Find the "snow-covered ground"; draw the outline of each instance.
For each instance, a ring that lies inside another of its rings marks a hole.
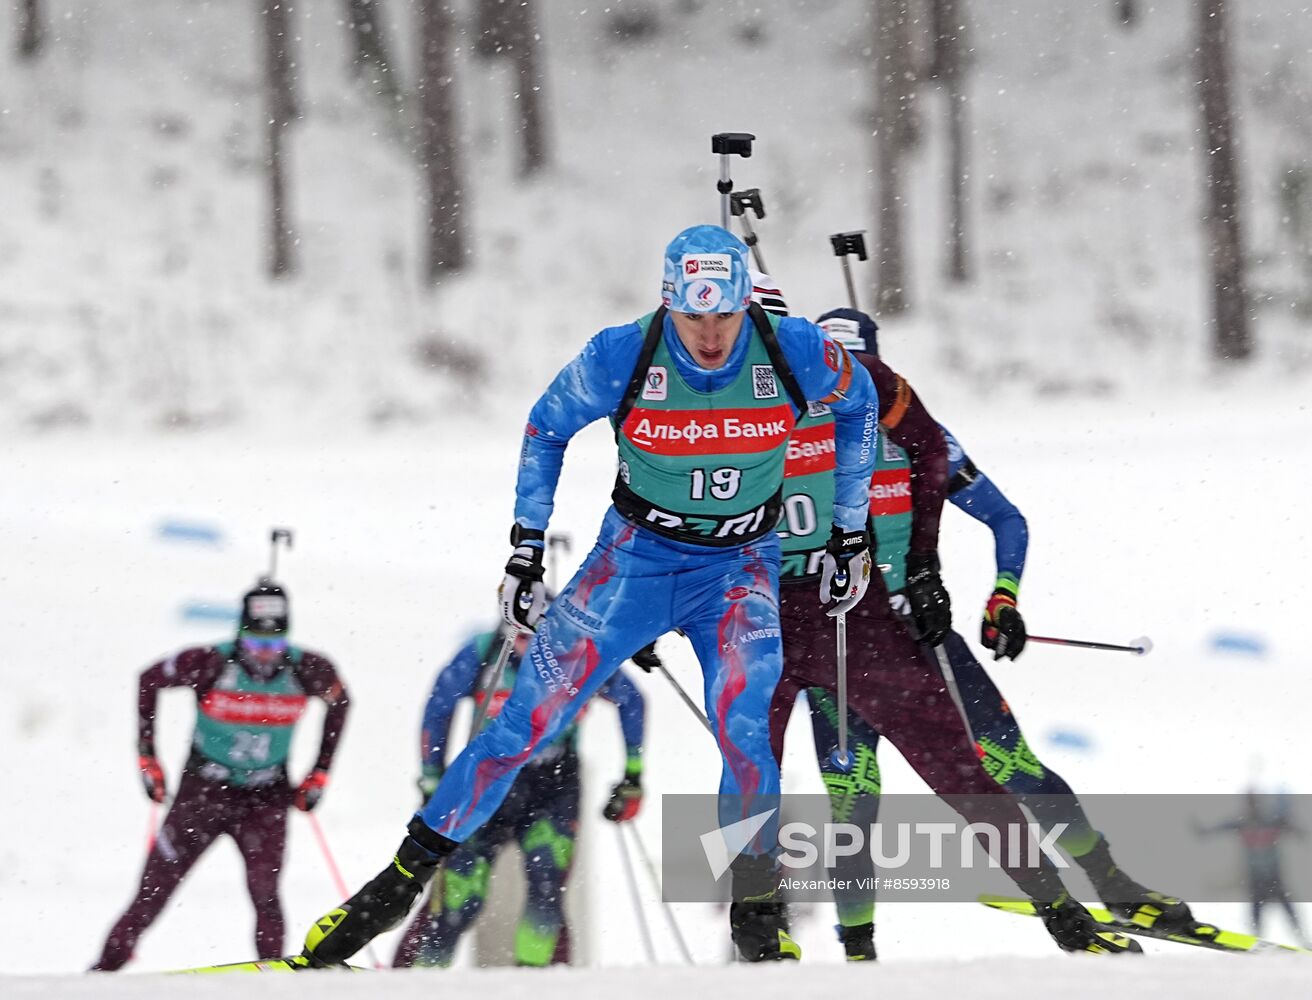
[[[444,974],[415,970],[388,974],[385,996],[399,1000],[427,1000],[436,993],[446,1000],[475,1000],[531,994],[541,1000],[573,1000],[580,996],[627,996],[637,1000],[673,996],[715,996],[724,1000],[788,1000],[855,995],[895,996],[904,1000],[938,1000],[959,994],[966,983],[971,997],[980,1000],[1010,1000],[1037,990],[1072,1000],[1104,1000],[1109,996],[1166,996],[1203,1000],[1227,1000],[1241,993],[1264,998],[1304,997],[1308,980],[1305,965],[1295,958],[1236,962],[1221,957],[1204,963],[1172,959],[1145,961],[1128,959],[1094,969],[1089,961],[1052,958],[1038,961],[1003,959],[937,963],[916,962],[884,967],[751,967],[647,970],[639,977],[631,970],[489,970]],[[56,995],[62,1000],[153,1000],[180,996],[231,997],[235,983],[225,976],[187,979],[136,976],[128,978],[13,978],[3,981],[7,997],[18,1000]],[[240,984],[243,995],[249,998],[307,996],[329,1000],[353,1000],[380,996],[379,982],[371,976],[325,974],[308,981],[304,977],[272,976],[243,977]]]
[[[282,561],[301,641],[338,659],[356,704],[320,819],[349,882],[357,884],[385,862],[413,806],[418,715],[433,671],[471,629],[488,620],[503,555],[520,418],[507,417],[452,421],[441,432],[383,437],[358,434],[312,449],[227,434],[114,442],[112,449],[78,439],[8,442],[0,447],[0,543],[6,697],[0,707],[0,755],[11,763],[0,778],[8,819],[0,836],[0,948],[6,971],[69,973],[89,965],[105,930],[130,896],[144,847],[148,810],[134,770],[134,671],[168,649],[222,635],[219,626],[183,621],[178,611],[187,600],[233,601],[264,563],[267,525],[294,525],[298,547]],[[1028,513],[1033,541],[1021,603],[1033,630],[1115,641],[1149,633],[1157,649],[1145,659],[1037,647],[994,673],[1041,753],[1081,791],[1234,792],[1252,777],[1305,792],[1306,717],[1312,686],[1303,655],[1304,568],[1312,558],[1298,488],[1312,416],[1295,396],[1240,403],[1219,388],[1211,397],[1167,405],[1037,404],[1012,411],[980,408],[967,397],[927,398],[976,459]],[[137,970],[154,970],[244,958],[250,953],[250,920],[235,852],[224,843],[204,861],[139,948]],[[878,938],[885,961],[1051,954],[1040,928],[974,905],[882,906]],[[718,768],[714,748],[664,683],[641,679],[650,699],[648,787],[652,792],[714,790]],[[644,962],[610,829],[596,822],[585,832],[591,961],[602,966]],[[567,459],[555,527],[573,533],[577,559],[592,539],[612,473],[613,447],[600,425],[578,438]],[[959,627],[969,635],[993,577],[988,533],[960,513],[948,512],[943,547]],[[283,893],[292,937],[338,897],[304,819],[295,815]],[[621,761],[612,712],[598,707],[584,728],[590,768],[586,811],[594,817]],[[709,907],[675,907],[700,962],[723,960],[722,917]],[[161,755],[175,777],[193,715],[188,697],[164,698]],[[222,527],[227,543],[216,548],[162,540],[155,529],[165,518],[188,518]],[[818,905],[798,928],[809,961],[836,961],[828,908]],[[1207,639],[1225,628],[1257,633],[1271,650],[1263,660],[1213,654]],[[791,790],[817,789],[805,734],[798,732],[786,769]],[[900,792],[923,788],[893,753],[885,751],[885,788]],[[661,647],[687,685],[696,669],[685,642],[669,636]],[[1051,732],[1071,728],[1088,733],[1093,747],[1079,753],[1053,746]],[[640,821],[648,844],[659,849],[659,803],[654,793]],[[1212,920],[1243,927],[1240,906],[1203,907]],[[298,761],[313,757],[313,723],[302,728]],[[671,941],[659,938],[663,960],[677,960]],[[1234,860],[1221,846],[1218,866]]]

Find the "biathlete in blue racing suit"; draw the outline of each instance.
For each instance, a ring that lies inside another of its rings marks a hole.
[[[510,562],[500,591],[504,621],[535,632],[511,695],[498,715],[451,764],[390,864],[352,898],[321,917],[307,935],[305,957],[315,965],[339,964],[404,916],[443,860],[495,813],[524,765],[552,741],[626,658],[669,630],[683,630],[703,665],[705,707],[722,755],[721,825],[778,809],[779,775],[769,739],[768,707],[781,670],[778,524],[785,457],[792,427],[811,401],[826,404],[835,417],[833,526],[823,559],[824,592],[836,612],[851,610],[865,593],[872,567],[867,521],[879,401],[868,373],[818,327],[803,319],[778,319],[752,305],[747,246],[717,226],[695,226],[679,234],[666,250],[661,309],[637,322],[602,330],[558,376],[531,410],[521,452]],[[566,446],[576,432],[603,417],[611,420],[619,451],[619,473],[595,548],[548,611],[543,580],[543,541]],[[789,937],[773,857],[778,831],[767,821],[734,862],[730,931],[746,961],[799,957],[800,951]]]

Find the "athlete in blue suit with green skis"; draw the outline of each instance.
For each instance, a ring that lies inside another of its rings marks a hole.
[[[535,632],[510,697],[499,714],[453,762],[389,865],[352,898],[320,918],[307,936],[305,957],[314,964],[337,965],[403,918],[443,860],[496,811],[523,765],[552,740],[629,655],[676,627],[688,635],[703,667],[705,707],[722,754],[721,819],[727,824],[777,807],[780,774],[770,747],[767,711],[781,668],[778,524],[785,457],[791,429],[810,401],[825,403],[835,416],[834,524],[823,560],[824,594],[846,612],[863,597],[871,572],[867,485],[874,467],[878,401],[869,374],[819,328],[804,319],[770,317],[751,303],[748,247],[720,226],[695,226],[679,234],[666,250],[661,308],[639,321],[601,331],[558,376],[532,409],[522,446],[510,559],[500,595],[505,622]],[[565,450],[573,434],[602,417],[611,420],[619,451],[619,473],[596,546],[573,579],[546,611],[542,548]],[[801,952],[789,937],[773,859],[775,828],[768,822],[734,863],[730,930],[745,960],[797,958]]]

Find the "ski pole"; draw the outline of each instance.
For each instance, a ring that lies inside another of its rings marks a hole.
[[[759,238],[754,229],[748,212],[755,214],[756,218],[762,219],[766,216],[759,188],[741,190],[730,193],[730,209],[733,216],[740,219],[740,225],[744,233],[744,241],[750,249],[758,270],[769,273],[759,246]]]
[[[720,175],[716,186],[721,196],[721,227],[727,230],[729,226],[730,208],[730,195],[733,190],[733,184],[730,174],[729,157],[736,154],[748,159],[752,153],[752,143],[755,138],[754,134],[726,132],[714,134],[712,138],[712,153],[720,156]]]
[[[622,830],[626,826],[631,829],[639,855],[658,894],[666,922],[686,963],[692,965],[696,964],[693,959],[670,906],[663,896],[662,884],[655,866],[635,823],[630,822],[618,824]]]
[[[557,586],[558,578],[557,574],[558,562],[556,555],[557,548],[561,548],[566,556],[570,553],[572,546],[571,536],[565,533],[553,533],[548,535],[546,539],[547,577],[547,587],[552,595],[557,595],[559,591]]]
[[[1128,652],[1138,656],[1146,655],[1153,650],[1153,644],[1150,638],[1145,636],[1132,640],[1130,644],[1124,645],[1032,635],[1027,635],[1027,641],[1089,649],[1124,652]]]
[[[621,828],[624,824],[616,824],[616,831],[620,846],[622,860],[645,950],[649,964],[656,964],[656,956],[648,924],[639,894],[639,889],[628,844]]]
[[[293,530],[286,528],[273,528],[270,534],[270,559],[268,579],[272,581],[276,579],[278,548],[280,542],[284,544],[289,551],[293,546]]]
[[[946,686],[961,718],[972,748],[976,746],[976,741],[967,711],[949,658],[942,645],[934,645],[933,649]]]
[[[313,812],[306,812],[305,815],[309,822],[328,867],[331,876],[334,881],[337,890],[344,898],[350,895],[342,875],[329,848],[321,826]]]
[[[849,254],[856,254],[859,261],[866,261],[868,257],[864,237],[864,231],[853,231],[831,235],[830,239],[834,254],[840,258],[842,265],[850,303],[853,310],[859,309],[857,294],[848,257]]]
[[[835,616],[836,628],[837,694],[838,702],[838,725],[839,745],[830,755],[830,763],[840,771],[846,773],[851,772],[854,761],[848,747],[849,738],[848,729],[847,654],[847,625],[845,612]]]
[[[349,898],[350,894],[345,882],[333,856],[321,827],[313,812],[307,810],[304,814],[309,821],[313,832],[324,858],[338,893],[344,898]],[[384,968],[373,948],[372,943],[365,946],[367,953],[376,970]]]
[[[514,645],[519,630],[516,628],[509,631],[503,642],[488,680],[480,694],[475,710],[469,737],[470,743],[477,736],[486,717],[491,701],[499,686],[507,662]]]
[[[688,708],[698,719],[710,734],[715,738],[714,730],[705,713],[698,707],[685,690],[662,663],[657,667],[674,688]]]

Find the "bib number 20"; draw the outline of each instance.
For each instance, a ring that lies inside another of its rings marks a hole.
[[[710,471],[709,478],[705,469],[695,469],[690,473],[691,479],[690,497],[694,500],[703,500],[707,498],[708,480],[710,497],[716,500],[730,500],[738,493],[741,482],[741,469],[727,467]]]
[[[811,496],[803,493],[797,493],[786,497],[783,504],[783,524],[779,533],[783,537],[805,537],[816,531],[818,525],[815,505]]]

